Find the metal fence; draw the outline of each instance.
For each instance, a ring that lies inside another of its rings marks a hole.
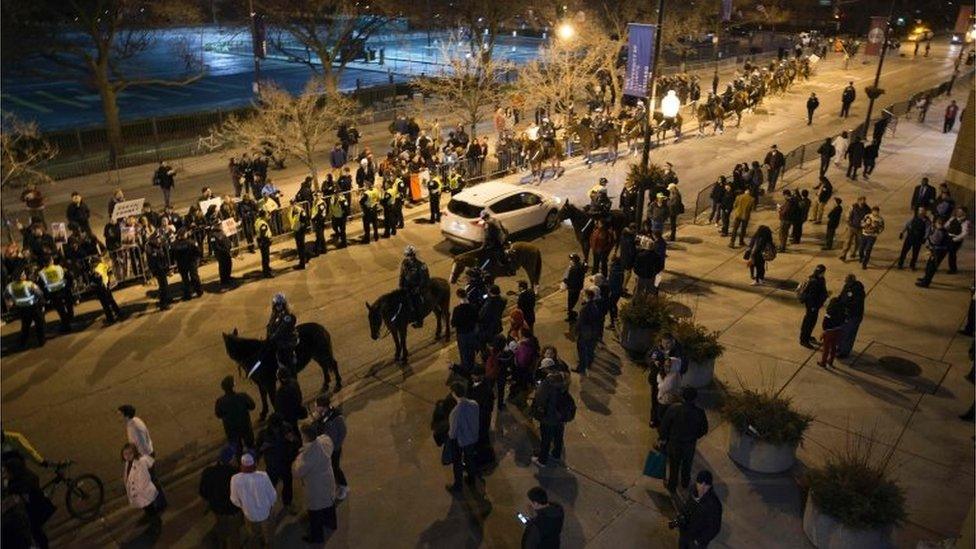
[[[919,99],[926,97],[932,98],[948,93],[951,81],[945,81],[937,86],[914,93],[906,100],[888,105],[880,111],[889,113],[895,119],[888,125],[891,131],[897,126],[897,119],[902,116],[907,117],[911,115]],[[802,168],[805,162],[812,160],[819,160],[819,155],[817,151],[826,138],[822,138],[801,145],[784,154],[784,167],[779,177],[783,178],[787,172],[796,168]],[[701,223],[705,212],[710,212],[711,206],[710,193],[713,185],[706,185],[696,196],[693,218],[693,223]],[[861,122],[854,130],[850,131],[850,135],[866,135],[865,123]],[[832,141],[840,134],[834,134],[828,137]],[[972,71],[968,71],[959,78],[972,74]]]

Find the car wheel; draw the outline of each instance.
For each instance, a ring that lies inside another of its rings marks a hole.
[[[559,222],[559,213],[555,210],[551,210],[547,215],[545,219],[544,226],[547,231],[550,231],[556,228]]]

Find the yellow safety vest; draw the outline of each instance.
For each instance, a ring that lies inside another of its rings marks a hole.
[[[64,269],[58,265],[50,265],[41,270],[40,276],[46,288],[50,292],[56,292],[60,291],[66,287],[66,282]]]
[[[392,184],[390,188],[386,189],[386,192],[389,193],[391,202],[395,202],[399,196],[399,192],[396,180],[393,185]]]
[[[101,261],[96,266],[94,270],[97,275],[101,278],[103,284],[108,288],[109,282],[109,275],[111,267],[107,262]]]
[[[34,283],[27,281],[21,281],[17,280],[8,284],[7,291],[14,301],[15,306],[23,308],[32,307],[37,303],[37,296],[33,291]]]
[[[594,197],[603,188],[600,184],[595,184],[589,191],[589,195],[592,200],[593,195]]]
[[[292,230],[297,230],[299,226],[301,216],[303,212],[300,207],[295,207],[291,210],[290,221]]]
[[[332,218],[340,218],[344,217],[345,211],[343,200],[345,199],[338,197],[334,198],[330,206],[330,214]]]
[[[433,177],[429,180],[428,185],[429,192],[436,192],[438,193],[444,191],[444,185],[441,177],[438,175]],[[431,183],[433,183],[433,188],[429,188]]]
[[[367,201],[367,207],[374,208],[378,205],[382,197],[381,191],[374,187],[366,191]]]
[[[313,218],[323,214],[326,209],[326,205],[324,199],[318,196],[313,203],[312,212],[312,216]]]
[[[454,192],[459,188],[460,184],[460,178],[458,174],[454,173],[449,175],[449,185],[452,192]]]
[[[266,220],[259,218],[255,222],[255,232],[256,236],[260,239],[271,239],[271,233],[270,226]]]

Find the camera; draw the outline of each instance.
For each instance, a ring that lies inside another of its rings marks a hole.
[[[684,514],[680,514],[672,519],[668,521],[667,525],[669,529],[673,529],[677,528],[680,529],[687,525],[687,518]]]

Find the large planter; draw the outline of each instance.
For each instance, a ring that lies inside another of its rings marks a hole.
[[[714,377],[715,359],[710,359],[703,361],[690,361],[687,370],[681,377],[681,383],[683,387],[689,387],[700,388],[708,386],[712,382]]]
[[[814,502],[811,493],[807,498],[803,521],[803,529],[810,542],[819,549],[867,549],[888,548],[893,546],[892,537],[893,527],[889,527],[863,530],[846,527],[836,519],[820,511]]]
[[[642,356],[652,347],[654,330],[650,328],[635,327],[624,321],[622,329],[620,342],[622,347],[632,354]]]
[[[762,473],[781,473],[791,469],[795,462],[796,447],[789,445],[778,445],[767,443],[741,431],[732,424],[730,432],[728,454],[735,463],[751,471]]]

